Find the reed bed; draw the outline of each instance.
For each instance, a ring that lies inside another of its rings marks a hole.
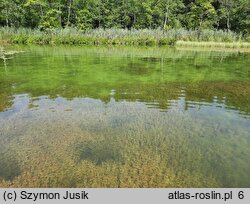
[[[210,46],[222,46],[221,44],[216,42],[222,42],[226,45],[232,46],[232,45],[227,42],[234,42],[233,46],[238,46],[237,43],[241,42],[244,40],[241,35],[231,32],[227,32],[219,30],[203,30],[203,31],[179,29],[173,29],[166,31],[159,29],[152,30],[152,29],[129,30],[125,29],[96,29],[83,32],[74,28],[62,29],[57,29],[46,31],[41,31],[37,29],[19,28],[2,27],[0,30],[0,41],[7,40],[11,43],[20,44],[47,44],[56,45],[60,44],[79,45],[124,45],[147,46],[166,46],[164,45],[174,46],[178,40],[178,45],[184,44],[183,42],[187,42],[191,41],[194,42],[198,41],[207,42],[211,42]],[[242,43],[240,46],[248,46],[250,45]],[[192,46],[193,44],[187,44]],[[195,42],[194,46],[196,46]]]

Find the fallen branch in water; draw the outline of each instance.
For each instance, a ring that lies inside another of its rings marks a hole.
[[[23,53],[25,51],[9,51],[3,50],[5,49],[1,47],[0,52],[0,59],[4,60],[5,61],[11,59],[12,59],[14,58],[10,56],[12,56],[19,53]]]

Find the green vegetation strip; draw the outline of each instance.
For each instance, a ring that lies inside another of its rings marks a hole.
[[[250,43],[246,42],[200,42],[194,41],[196,42],[186,41],[177,41],[176,44],[177,47],[211,47],[228,48],[250,48]]]
[[[4,28],[0,28],[0,42],[7,42],[15,44],[27,44],[50,45],[121,45],[144,46],[173,46],[175,45],[180,46],[203,47],[213,47],[236,48],[250,48],[250,43],[244,42],[245,40],[235,33],[231,32],[227,32],[219,30],[215,31],[211,30],[204,30],[200,32],[193,30],[177,29],[173,29],[166,31],[159,29],[152,30],[152,29],[131,30],[123,29],[96,29],[83,32],[73,28],[67,29],[55,29],[48,31],[42,31],[35,29],[19,28],[19,29],[3,27]]]

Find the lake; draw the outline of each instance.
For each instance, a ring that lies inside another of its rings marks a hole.
[[[13,47],[12,50],[24,50],[5,63],[0,60],[0,187],[146,187],[250,187],[250,57],[250,53],[220,51],[182,50],[163,48],[101,47]]]

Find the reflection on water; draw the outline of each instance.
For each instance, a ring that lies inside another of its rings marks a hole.
[[[180,51],[155,48],[146,49],[126,48],[58,48],[40,47],[31,48],[23,47],[26,51],[7,63],[7,73],[1,63],[0,68],[0,186],[25,187],[249,187],[249,173],[250,165],[248,161],[250,154],[249,146],[250,142],[250,71],[248,66],[250,59],[249,54],[243,53],[202,52]]]

